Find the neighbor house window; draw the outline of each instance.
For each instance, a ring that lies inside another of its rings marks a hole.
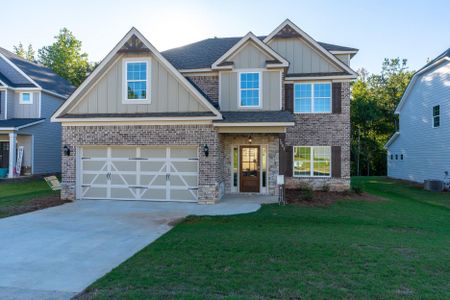
[[[256,107],[260,107],[261,103],[260,86],[261,88],[260,77],[260,72],[250,72],[248,73],[239,73],[239,103],[240,107],[249,107],[247,108]]]
[[[400,156],[401,161],[402,160],[403,160],[404,157],[402,153]]]
[[[151,100],[150,99],[149,82],[149,78],[148,69],[149,61],[126,60],[124,65],[125,69],[125,88],[126,92],[124,97],[126,101],[134,103],[139,103]]]
[[[295,146],[293,156],[294,154],[293,163],[293,175],[296,177],[329,177],[331,174],[331,147],[327,146],[317,146],[313,147],[305,146]]]
[[[22,104],[33,104],[33,97],[31,92],[22,92],[21,94],[20,92],[20,96],[19,103]]]
[[[393,160],[394,157],[392,153],[390,156],[391,161],[392,160]]]
[[[433,128],[436,128],[440,126],[440,105],[438,105],[433,107]]]
[[[331,113],[331,83],[298,83],[294,85],[294,113]]]

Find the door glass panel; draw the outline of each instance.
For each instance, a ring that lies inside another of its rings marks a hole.
[[[242,149],[241,163],[242,169],[242,176],[246,177],[247,176],[258,176],[258,148],[250,148],[246,147]]]
[[[144,148],[145,147],[141,148],[141,157],[144,158],[165,158],[166,156],[166,147],[162,147]]]
[[[197,158],[197,149],[195,148],[185,148],[171,147],[170,150],[170,157],[173,158]]]
[[[236,147],[234,148],[233,149],[233,186],[236,187],[237,187],[238,177],[238,165],[239,161],[238,156],[238,148]]]
[[[261,149],[261,161],[262,185],[264,187],[266,187],[267,177],[267,150],[265,146],[264,145]]]

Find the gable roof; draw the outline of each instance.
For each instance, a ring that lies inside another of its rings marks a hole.
[[[286,67],[289,66],[289,62],[275,51],[266,44],[264,43],[256,36],[251,32],[250,32],[242,38],[213,63],[211,67],[214,69],[223,67],[220,65],[228,58],[239,51],[240,48],[244,46],[248,42],[253,42],[260,50],[265,52],[275,60],[274,66],[275,65],[282,67]],[[224,67],[230,67],[228,65]]]
[[[449,48],[428,63],[423,67],[416,72],[411,79],[394,113],[399,114],[407,98],[418,78],[421,74],[445,61],[450,61],[450,48]]]
[[[5,49],[0,47],[0,59],[4,62],[0,64],[0,72],[7,81],[1,80],[11,87],[32,87],[41,88],[44,90],[58,95],[65,99],[68,98],[75,89],[67,80],[61,77],[48,68],[44,66],[24,59]],[[14,65],[13,67],[10,63]]]
[[[210,68],[214,62],[218,59],[238,42],[243,38],[241,37],[226,37],[220,38],[216,37],[203,40],[183,46],[171,49],[161,52],[161,54],[175,66],[179,70],[197,69]],[[354,52],[359,49],[325,43],[318,42],[322,47],[331,52],[336,51],[341,51]],[[267,36],[259,36],[258,39],[262,41]]]
[[[15,130],[31,126],[45,121],[45,118],[11,118],[13,119],[1,120],[0,121],[0,130]]]
[[[65,111],[73,101],[77,101],[77,96],[88,86],[90,82],[94,80],[106,69],[109,62],[113,60],[116,54],[123,50],[122,47],[129,48],[131,50],[139,48],[138,50],[145,48],[151,52],[167,69],[169,73],[173,74],[180,82],[183,85],[198,99],[200,103],[210,110],[216,118],[221,119],[221,114],[204,96],[204,94],[200,93],[186,78],[171,65],[169,61],[163,57],[151,43],[133,26],[130,30],[108,54],[88,77],[74,92],[64,104],[52,115],[51,120],[54,121],[60,121],[60,119],[64,114]],[[131,46],[129,43],[131,40]]]
[[[282,23],[273,31],[269,35],[265,37],[264,42],[269,43],[272,39],[280,34],[283,38],[285,33],[291,36],[298,36],[302,38],[307,42],[325,55],[329,59],[342,69],[347,72],[356,77],[357,73],[332,54],[305,32],[298,27],[298,26],[288,19],[287,19]]]

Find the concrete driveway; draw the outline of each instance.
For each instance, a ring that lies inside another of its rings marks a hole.
[[[249,199],[231,199],[215,205],[203,205],[183,203],[168,203],[100,200],[94,201],[80,201],[22,215],[0,219],[0,299],[69,299],[83,290],[83,289],[172,228],[171,222],[189,215],[224,215],[253,212],[259,209],[260,205],[256,200]]]

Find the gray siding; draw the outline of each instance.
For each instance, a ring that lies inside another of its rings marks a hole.
[[[450,130],[450,63],[447,62],[423,74],[417,80],[400,113],[400,134],[388,149],[388,176],[395,178],[405,179],[418,182],[422,182],[427,179],[437,179],[442,180],[444,176],[444,171],[450,172],[450,144],[447,137]],[[432,108],[436,105],[440,105],[440,127],[436,128],[432,128]],[[394,154],[394,161],[390,159],[390,154]],[[404,157],[403,161],[399,158],[402,153]],[[396,154],[399,159],[395,159]]]
[[[61,123],[50,123],[50,117],[53,113],[64,101],[46,93],[41,93],[42,105],[42,117],[46,118],[45,122],[20,130],[18,134],[26,134],[34,136],[34,166],[33,173],[36,174],[51,173],[60,172],[61,168],[61,155],[62,150],[61,137]]]
[[[260,49],[252,42],[248,42],[239,49],[237,53],[230,57],[227,61],[234,61],[234,69],[249,68],[264,68],[266,65],[266,61],[272,59],[272,58],[265,53]]]
[[[75,107],[71,108],[70,113],[80,114],[87,113],[132,113],[155,112],[189,112],[208,111],[182,83],[174,76],[170,74],[166,68],[153,56],[151,60],[151,77],[150,82],[151,104],[122,104],[124,82],[123,84],[123,60],[119,59],[109,70],[80,100]]]
[[[13,93],[14,101],[14,105],[12,108],[8,107],[8,112],[11,108],[12,115],[12,118],[39,118],[40,93],[41,92],[33,92],[33,103],[31,104],[20,104],[20,92],[15,92],[17,93]]]
[[[341,61],[348,66],[350,66],[350,55],[348,54],[336,54],[335,56]]]
[[[282,56],[290,62],[288,73],[305,73],[328,72],[335,72],[342,71],[337,67],[331,61],[309,45],[303,40],[299,38],[293,38],[287,39],[275,38],[268,44]]]
[[[5,110],[5,104],[6,98],[5,100],[6,91],[0,91],[0,120],[6,119]]]
[[[280,82],[281,71],[261,71],[262,81],[262,91],[261,95],[262,107],[258,110],[281,110],[281,80]],[[238,89],[238,72],[221,72],[220,77],[220,98],[219,102],[221,111],[231,111],[242,110],[238,105],[239,90]]]
[[[7,119],[15,117],[14,116],[15,96],[15,94],[13,91],[9,90],[7,90],[7,110]]]

